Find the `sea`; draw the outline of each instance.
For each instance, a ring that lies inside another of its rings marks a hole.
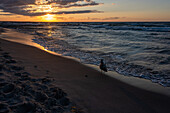
[[[0,22],[0,27],[11,29],[15,29],[16,31],[28,34],[33,36],[32,41],[34,43],[36,43],[42,46],[46,49],[57,53],[63,56],[67,56],[74,57],[80,59],[80,63],[86,64],[99,65],[102,58],[106,64],[109,71],[115,71],[125,76],[129,76],[137,77],[150,80],[155,83],[157,83],[165,87],[170,87],[170,22],[58,22],[54,23],[42,22]]]

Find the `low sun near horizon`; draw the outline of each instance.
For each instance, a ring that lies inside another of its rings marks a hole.
[[[41,22],[138,22],[145,21],[143,22],[150,21],[170,21],[170,16],[169,12],[170,8],[169,6],[170,2],[169,0],[141,0],[143,1],[137,0],[107,0],[105,1],[97,0],[46,0],[1,0],[0,3],[0,21],[20,21]]]
[[[56,21],[55,17],[53,16],[55,15],[47,14],[43,16],[42,17],[42,21],[47,22],[51,22]]]

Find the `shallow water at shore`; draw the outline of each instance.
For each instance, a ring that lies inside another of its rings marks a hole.
[[[2,27],[14,28],[18,30],[17,31],[33,35],[32,41],[39,44],[48,50],[56,52],[65,56],[70,56],[75,57],[80,59],[82,63],[98,65],[101,58],[103,58],[107,64],[107,66],[110,71],[114,70],[124,75],[129,76],[133,76],[148,79],[160,84],[168,87],[170,86],[170,45],[170,23],[14,23],[1,23]]]

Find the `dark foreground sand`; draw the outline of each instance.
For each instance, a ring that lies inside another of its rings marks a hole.
[[[77,107],[74,103],[70,101],[65,92],[54,84],[54,79],[47,76],[38,77],[34,76],[24,70],[25,67],[20,65],[19,61],[11,57],[10,53],[6,52],[2,49],[1,48],[1,41],[0,44],[0,113],[61,113],[65,112],[67,113],[74,112],[81,113],[82,111],[81,109]]]
[[[102,76],[100,72],[90,68],[83,65],[78,62],[58,56],[53,55],[46,52],[37,48],[24,45],[12,42],[7,41],[0,39],[0,67],[0,111],[6,109],[9,111],[20,112],[24,109],[28,109],[29,108],[33,109],[32,112],[36,111],[39,112],[50,112],[55,111],[60,113],[61,112],[81,111],[89,113],[170,113],[170,97],[163,95],[151,92],[131,86],[127,84],[110,77],[106,76]]]

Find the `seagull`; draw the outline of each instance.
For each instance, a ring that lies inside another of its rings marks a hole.
[[[104,64],[103,59],[101,59],[101,62],[99,68],[100,66],[101,72],[102,74],[102,71],[107,72],[107,68],[105,62]]]

